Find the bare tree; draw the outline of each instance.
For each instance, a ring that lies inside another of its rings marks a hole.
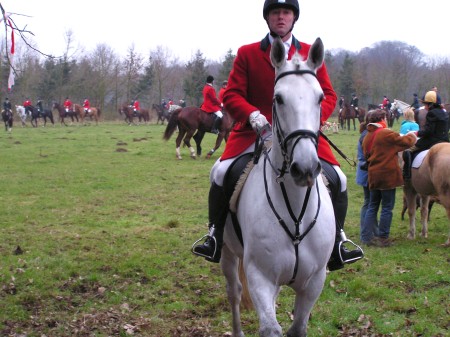
[[[122,62],[124,75],[125,93],[125,97],[127,103],[132,99],[136,99],[139,94],[138,90],[139,78],[143,68],[143,60],[142,56],[135,51],[134,43],[128,50],[127,58]]]

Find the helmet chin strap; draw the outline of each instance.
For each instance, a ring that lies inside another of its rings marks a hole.
[[[280,37],[282,39],[291,33],[294,27],[294,24],[296,23],[293,23],[291,28],[286,34],[282,36],[274,32],[270,29],[270,26],[269,28],[269,32],[272,37],[277,38],[275,37]]]

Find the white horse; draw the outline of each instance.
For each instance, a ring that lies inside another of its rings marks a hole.
[[[20,117],[22,125],[22,127],[25,127],[26,125],[26,121],[27,117],[29,117],[27,113],[26,112],[25,107],[20,105],[17,105],[15,106],[17,115]]]
[[[400,100],[396,99],[394,99],[394,103],[393,101],[390,111],[392,112],[396,110],[402,115],[407,109],[411,107],[411,104],[409,104]]]
[[[276,75],[273,110],[273,145],[251,170],[243,187],[236,206],[236,213],[242,233],[243,246],[240,242],[229,217],[226,224],[222,251],[221,266],[227,282],[227,293],[232,312],[232,337],[244,337],[240,321],[240,304],[242,292],[242,284],[238,274],[240,259],[246,276],[249,293],[259,318],[259,336],[282,336],[282,330],[276,318],[276,299],[283,285],[289,285],[296,293],[293,322],[287,333],[288,337],[306,336],[308,320],[312,309],[322,291],[326,277],[326,267],[335,241],[335,220],[331,199],[321,176],[321,166],[317,151],[317,147],[320,124],[320,105],[324,95],[315,73],[324,61],[324,49],[322,41],[318,38],[311,47],[306,61],[297,53],[290,62],[286,60],[283,44],[279,38],[274,41],[271,52],[271,59]]]

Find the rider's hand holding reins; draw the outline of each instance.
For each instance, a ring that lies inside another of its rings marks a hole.
[[[254,130],[264,141],[271,136],[271,126],[264,115],[259,112],[261,111],[255,111],[251,113],[249,117],[249,121],[251,125]]]
[[[266,125],[270,125],[267,120],[265,116],[258,111],[255,111],[250,114],[249,119],[250,124],[254,130],[258,133],[259,133],[264,129]]]

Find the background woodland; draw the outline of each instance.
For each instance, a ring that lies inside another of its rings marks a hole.
[[[120,56],[111,45],[100,44],[90,53],[76,46],[69,31],[66,35],[65,53],[60,58],[43,54],[37,49],[31,48],[21,40],[16,41],[16,51],[14,67],[16,71],[15,85],[10,93],[7,89],[7,80],[9,73],[8,58],[3,53],[0,68],[0,98],[2,102],[7,95],[14,104],[19,105],[28,97],[35,103],[40,97],[48,108],[55,102],[61,102],[68,96],[75,103],[80,103],[88,97],[92,106],[100,107],[104,113],[102,118],[113,119],[118,117],[118,107],[135,99],[140,100],[142,108],[150,108],[153,103],[160,103],[162,99],[173,99],[175,105],[182,98],[190,105],[200,106],[202,99],[202,90],[207,75],[212,74],[215,78],[215,83],[217,90],[222,81],[228,78],[235,55],[230,48],[223,60],[211,60],[207,58],[207,45],[204,51],[198,50],[190,60],[182,61],[173,56],[173,52],[163,46],[159,46],[145,55],[136,52],[134,46],[129,47],[125,56]],[[431,58],[415,47],[398,41],[382,41],[357,52],[352,52],[345,50],[328,50],[326,54],[326,64],[336,92],[349,100],[354,91],[360,99],[360,106],[366,107],[368,103],[376,104],[381,103],[383,96],[412,103],[414,92],[421,97],[433,86],[437,86],[443,102],[447,102],[450,96],[450,58]],[[0,50],[5,50],[3,41]]]

